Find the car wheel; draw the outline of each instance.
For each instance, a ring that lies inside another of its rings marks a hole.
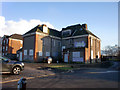
[[[12,71],[12,73],[16,75],[20,74],[21,70],[20,67],[16,66],[18,67],[14,67]]]

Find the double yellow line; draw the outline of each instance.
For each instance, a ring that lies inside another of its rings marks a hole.
[[[49,75],[44,75],[33,77],[24,77],[28,80],[29,79],[33,79],[37,77],[45,77],[50,76],[54,76],[56,74],[47,74]],[[12,80],[0,82],[0,84],[2,84],[6,83],[19,81],[21,79],[16,79]]]

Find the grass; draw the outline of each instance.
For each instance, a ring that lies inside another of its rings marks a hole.
[[[71,66],[67,65],[49,65],[48,67],[59,69],[64,70],[68,70],[73,69]]]

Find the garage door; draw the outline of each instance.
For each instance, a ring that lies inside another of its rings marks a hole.
[[[80,57],[80,52],[74,52],[72,53],[73,59],[72,57],[73,62],[83,62],[83,57]]]

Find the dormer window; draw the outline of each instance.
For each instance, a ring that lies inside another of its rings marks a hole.
[[[43,26],[43,31],[44,33],[48,33],[48,27],[47,26]]]
[[[69,29],[70,30],[66,30],[62,31],[62,35],[64,36],[68,36],[71,35],[71,30]]]

